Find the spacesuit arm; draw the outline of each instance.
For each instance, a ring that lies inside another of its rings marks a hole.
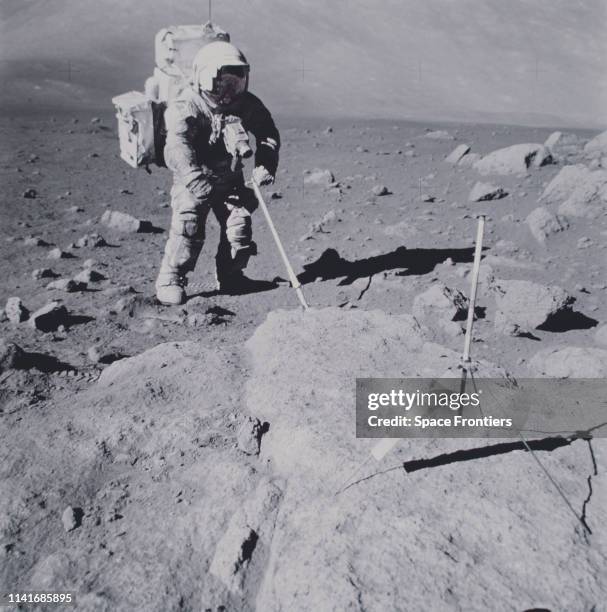
[[[202,127],[201,123],[202,119],[191,105],[184,101],[173,101],[168,107],[165,113],[165,121],[167,133],[164,155],[167,167],[172,170],[177,180],[187,186],[194,196],[199,199],[205,197],[210,193],[213,183],[217,177],[210,168],[200,163],[197,158],[194,144],[195,136]]]
[[[256,140],[256,144],[255,165],[265,167],[271,175],[275,176],[279,160],[280,136],[271,114],[259,98],[248,92],[247,97],[247,106],[245,116],[243,119],[244,127],[253,134]]]

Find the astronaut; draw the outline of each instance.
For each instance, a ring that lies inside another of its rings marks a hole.
[[[206,45],[197,54],[193,63],[193,88],[187,87],[169,103],[165,116],[167,134],[164,155],[167,167],[173,171],[173,186],[171,190],[172,217],[169,235],[156,283],[156,297],[162,304],[175,305],[183,303],[186,297],[187,274],[194,269],[204,241],[207,214],[212,210],[220,225],[220,237],[216,260],[217,289],[222,292],[238,292],[248,280],[243,273],[250,256],[256,254],[256,245],[252,238],[251,215],[257,204],[254,192],[245,186],[242,158],[252,153],[248,145],[247,132],[254,134],[256,145],[253,180],[261,185],[272,184],[277,169],[280,137],[271,115],[260,99],[248,91],[249,64],[241,51],[226,41],[216,41]]]

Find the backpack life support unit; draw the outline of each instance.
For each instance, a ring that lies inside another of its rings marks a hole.
[[[121,158],[134,168],[144,167],[148,169],[149,164],[165,167],[163,151],[166,139],[164,115],[168,102],[178,95],[184,88],[193,85],[192,63],[197,52],[208,43],[220,40],[230,42],[229,34],[210,22],[200,25],[172,26],[159,31],[155,39],[155,66],[153,75],[146,80],[143,92],[131,91],[112,98],[117,114]]]

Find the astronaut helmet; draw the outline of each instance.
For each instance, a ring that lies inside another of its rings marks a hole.
[[[214,41],[201,48],[196,55],[193,62],[193,69],[194,81],[200,92],[207,96],[211,101],[220,106],[228,106],[237,100],[248,88],[249,65],[243,53],[236,47],[230,43],[223,41]]]

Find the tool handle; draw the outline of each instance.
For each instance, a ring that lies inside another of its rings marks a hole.
[[[299,300],[305,311],[309,308],[301,289],[301,284],[298,279],[293,270],[271,217],[268,209],[260,189],[256,181],[252,179],[251,182],[256,196],[267,222],[285,266],[292,286],[295,290]]]
[[[472,274],[471,290],[468,309],[464,349],[462,360],[465,363],[470,361],[470,347],[472,336],[472,330],[474,315],[478,281],[484,229],[485,217],[483,214],[478,217],[478,224]]]

